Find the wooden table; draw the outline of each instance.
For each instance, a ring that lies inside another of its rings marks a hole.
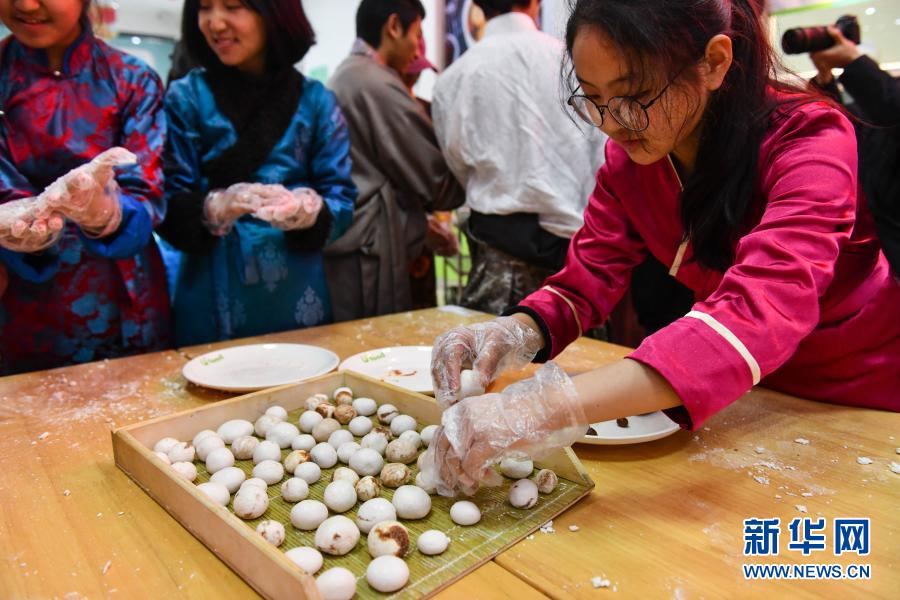
[[[663,440],[632,446],[575,448],[598,485],[592,495],[556,520],[554,533],[537,533],[443,592],[442,598],[600,597],[613,592],[624,597],[736,597],[765,595],[890,597],[900,590],[898,563],[900,477],[887,469],[900,442],[900,415],[814,403],[758,389],[709,421],[707,429],[694,434],[683,431]],[[187,359],[209,348],[195,347],[0,379],[0,500],[3,508],[0,520],[0,598],[154,597],[253,597],[253,591],[113,465],[109,431],[116,427],[198,406],[228,396],[187,384],[179,372]],[[268,336],[261,339],[317,344],[332,348],[342,359],[363,349],[388,345],[430,344],[435,335],[457,324],[482,320],[487,317],[450,308],[414,312]],[[871,517],[873,550],[868,557],[835,557],[819,551],[808,558],[787,550],[787,521],[800,514],[794,505],[803,503],[812,517]],[[744,581],[740,564],[745,563],[869,563],[873,573],[870,581],[782,582]],[[763,559],[743,557],[743,518],[782,517],[782,555]],[[558,357],[570,374],[604,364],[625,355],[627,349],[582,339]],[[592,577],[609,579],[610,589],[593,589]],[[857,465],[857,456],[872,457],[873,465]],[[528,373],[532,368],[505,377],[500,384]],[[808,446],[793,442],[799,436],[811,440]]]

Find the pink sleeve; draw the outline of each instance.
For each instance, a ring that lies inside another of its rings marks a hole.
[[[616,305],[629,285],[632,269],[644,259],[647,251],[643,242],[632,226],[621,204],[609,188],[611,173],[609,161],[598,170],[596,186],[586,209],[584,226],[573,237],[563,269],[546,280],[543,288],[530,295],[519,304],[519,308],[540,317],[546,327],[545,335],[549,334],[550,344],[539,355],[540,359],[552,358],[587,330],[602,323]]]
[[[764,142],[760,157],[760,190],[768,202],[760,223],[737,243],[735,262],[712,295],[695,305],[689,314],[646,339],[630,357],[654,368],[671,384],[685,405],[671,414],[687,427],[696,428],[786,362],[819,321],[819,302],[834,277],[835,263],[854,226],[857,183],[856,137],[850,124],[839,111],[817,105],[799,109],[778,126],[778,131]]]

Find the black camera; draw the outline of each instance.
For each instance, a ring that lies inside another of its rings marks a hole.
[[[782,48],[786,54],[797,54],[824,50],[833,46],[835,42],[824,25],[815,27],[795,28],[785,31],[781,41]],[[836,21],[835,26],[846,38],[857,44],[861,41],[860,27],[857,18],[852,15],[843,15]]]

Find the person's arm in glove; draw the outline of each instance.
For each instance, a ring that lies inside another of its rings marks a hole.
[[[446,409],[460,400],[460,371],[470,364],[482,387],[486,387],[504,370],[520,368],[530,363],[545,343],[537,325],[531,317],[520,313],[507,317],[502,317],[486,322],[457,327],[441,335],[435,340],[431,368],[436,398],[442,409]]]
[[[466,398],[444,411],[440,428],[432,441],[422,465],[423,477],[431,480],[442,495],[452,496],[460,492],[470,495],[481,485],[498,485],[502,479],[491,467],[505,455],[520,452],[536,458],[558,448],[571,445],[583,436],[588,424],[677,406],[682,403],[664,378],[650,368],[636,361],[625,359],[570,379],[552,362],[546,364],[531,378],[512,384],[501,392]]]
[[[120,189],[114,177],[114,167],[118,165],[134,164],[136,156],[123,148],[114,148],[99,155],[88,163],[71,171],[49,186],[42,196],[48,207],[58,211],[78,225],[87,236],[97,238],[109,236],[117,230],[122,221],[122,205],[120,199]]]
[[[58,212],[47,207],[41,198],[25,198],[0,205],[0,247],[16,252],[25,253],[33,253],[41,251],[54,244],[59,237],[64,226],[65,219],[63,215]]]
[[[452,496],[459,492],[472,496],[480,485],[499,485],[502,479],[492,467],[506,454],[518,451],[535,458],[556,448],[571,445],[586,433],[587,421],[572,381],[554,362],[543,366],[533,378],[514,383],[501,392],[466,398],[447,409],[442,415],[442,424],[431,444],[422,465],[423,476],[432,481],[441,495]]]
[[[278,186],[284,192],[277,194],[273,194],[265,199],[261,206],[254,211],[254,216],[270,223],[276,228],[286,231],[310,229],[315,223],[323,207],[322,197],[313,189],[304,187],[291,190]]]
[[[270,198],[279,194],[284,188],[279,185],[271,185],[255,183],[238,183],[225,188],[210,191],[205,198],[203,210],[205,223],[209,231],[215,236],[223,236],[229,233],[238,219],[246,214],[250,214]]]

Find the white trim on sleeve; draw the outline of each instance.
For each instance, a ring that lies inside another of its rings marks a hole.
[[[568,306],[572,312],[579,331],[579,335],[583,334],[584,332],[577,310],[571,300],[569,299],[559,291],[549,285],[544,285],[541,289],[545,290],[561,298]]]
[[[760,381],[761,377],[761,372],[758,363],[743,342],[736,336],[725,326],[709,314],[694,310],[692,310],[685,315],[699,320],[705,323],[723,338],[738,352],[748,365],[751,373],[753,385],[757,385]]]

